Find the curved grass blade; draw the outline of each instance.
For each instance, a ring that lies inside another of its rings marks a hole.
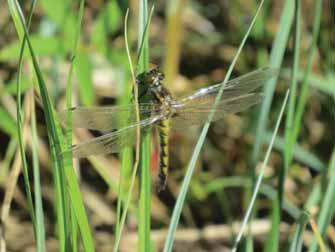
[[[27,197],[29,210],[34,230],[35,236],[40,234],[36,228],[36,219],[32,196],[29,179],[28,166],[26,157],[25,153],[25,149],[24,145],[22,123],[23,123],[22,116],[21,86],[23,60],[23,58],[26,42],[26,35],[22,29],[21,16],[22,14],[20,8],[17,8],[15,1],[8,1],[9,9],[13,19],[14,23],[20,39],[22,41],[20,49],[19,64],[18,68],[17,87],[17,127],[19,147],[22,163],[22,167],[25,184],[25,188]],[[33,11],[35,7],[36,1],[32,1],[30,7],[28,21],[27,26],[30,27]],[[43,240],[42,236],[37,238],[40,240]]]
[[[322,252],[328,252],[329,250],[326,246],[324,240],[323,240],[320,232],[316,223],[315,222],[313,218],[310,218],[309,221],[309,223],[312,229],[314,236],[316,239],[320,249],[319,251]]]
[[[289,251],[292,252],[298,252],[302,251],[303,237],[302,237],[307,224],[309,220],[310,214],[306,211],[302,211],[300,216],[298,220],[298,224],[295,232],[293,236],[293,238],[291,242],[290,249]]]
[[[282,188],[285,177],[288,170],[293,157],[293,149],[295,145],[292,138],[292,132],[294,113],[296,107],[297,89],[297,72],[299,64],[300,44],[300,18],[301,20],[300,11],[300,0],[295,0],[295,22],[294,29],[295,27],[294,40],[294,55],[292,68],[291,85],[290,84],[291,90],[291,94],[289,98],[288,110],[286,123],[285,130],[285,138],[284,161],[284,174],[280,177],[284,179],[279,183],[281,184],[280,188]],[[282,197],[280,194],[280,198]]]
[[[142,150],[144,140],[140,139],[139,127],[135,127],[137,128],[136,136],[137,140],[136,145],[136,156],[129,189],[127,195],[123,212],[120,221],[118,229],[116,233],[116,237],[113,249],[114,252],[118,251],[119,245],[121,238],[123,228],[129,206],[136,177],[138,166],[139,157],[141,161],[141,169],[143,169],[142,163],[142,159],[148,157],[143,157]],[[143,199],[143,205],[141,205],[141,195],[140,198],[140,215],[145,217],[142,229],[140,226],[138,232],[140,237],[143,237],[143,243],[140,242],[139,251],[150,251],[145,249],[150,248],[150,221],[151,213],[150,209],[151,195],[151,190],[149,190],[149,194],[147,194],[148,190],[142,195],[142,189],[141,194],[145,199]],[[143,32],[143,38],[139,46],[138,61],[138,65],[140,65],[140,61],[139,59],[142,55],[141,51],[144,50],[145,41],[147,40],[147,30],[151,21],[151,18],[153,14],[154,8],[153,6]],[[133,84],[136,84],[136,79],[129,50],[128,41],[127,29],[128,11],[127,12],[125,22],[125,33],[127,54],[133,81]],[[137,87],[133,87],[135,99],[135,107],[136,119],[138,125],[139,123],[139,111],[137,95],[138,96]],[[151,186],[150,173],[145,175],[149,177],[149,187]],[[149,169],[149,173],[151,168],[147,165],[145,169]],[[141,157],[137,156],[140,150]],[[150,147],[149,149],[149,161],[150,159]],[[138,145],[141,140],[141,147]],[[147,224],[149,220],[149,226]],[[150,138],[148,141],[150,142]]]
[[[270,58],[270,66],[279,69],[281,65],[289,36],[290,31],[293,18],[294,14],[294,2],[291,0],[286,0],[283,9],[282,14],[279,25],[279,29],[275,38],[272,48]],[[264,92],[264,98],[260,107],[260,112],[259,114],[256,132],[256,139],[253,150],[252,159],[252,163],[256,164],[260,150],[263,139],[263,132],[265,131],[267,119],[269,113],[274,91],[277,78],[274,78],[269,81],[265,87]]]
[[[128,147],[124,148],[121,153],[121,173],[118,188],[117,215],[117,221],[115,231],[115,240],[114,244],[113,251],[118,251],[120,241],[128,209],[131,199],[132,195],[132,191],[135,181],[138,167],[139,149],[139,142],[140,134],[137,128],[137,132],[136,155],[136,160],[134,165],[133,172],[131,178],[130,187],[127,181],[130,177],[130,170],[133,162],[132,149]],[[124,22],[124,29],[125,45],[131,74],[133,79],[133,83],[136,83],[136,79],[135,74],[133,68],[133,64],[130,53],[128,38],[128,24],[129,8],[127,10]],[[131,117],[129,109],[135,106],[137,123],[139,122],[138,111],[138,107],[137,96],[136,101],[134,105],[130,106],[127,112],[127,118]],[[123,101],[128,105],[132,98],[132,92],[130,91],[124,95]],[[121,207],[123,202],[124,204],[124,209],[121,215]],[[133,87],[134,92],[136,92],[135,88],[138,87]],[[129,120],[125,123],[130,123]],[[126,195],[126,189],[128,190]]]
[[[66,166],[62,160],[58,158],[58,154],[61,153],[61,146],[60,144],[64,142],[62,137],[60,128],[55,119],[54,112],[48,93],[44,80],[31,43],[25,26],[24,17],[20,14],[20,21],[23,28],[31,57],[39,88],[44,110],[44,114],[48,132],[49,141],[52,157],[52,161],[54,173],[57,199],[57,205],[58,223],[60,238],[60,251],[64,251],[70,247],[68,243],[69,228],[66,220],[69,215],[67,212],[70,208],[66,205],[67,193],[66,188],[70,194],[72,206],[74,207],[79,226],[81,231],[83,244],[85,251],[94,251],[93,241],[89,227],[80,193],[79,186],[77,182],[75,174],[72,167]],[[15,7],[21,14],[20,7],[16,1],[15,3]],[[68,183],[65,182],[67,178]]]
[[[240,230],[235,240],[234,246],[232,250],[234,252],[237,250],[237,247],[245,230],[244,230],[251,215],[252,209],[255,203],[258,192],[264,175],[265,169],[266,167],[271,153],[275,138],[277,134],[286,105],[288,99],[289,91],[290,90],[288,90],[282,105],[280,113],[278,117],[277,121],[272,137],[271,141],[269,145],[263,162],[262,165],[259,176],[258,176],[256,184],[254,188],[253,194],[251,199],[245,216]]]
[[[80,39],[82,20],[83,19],[84,5],[85,1],[81,0],[79,10],[78,16],[78,20],[75,29],[74,43],[73,44],[71,60],[66,86],[66,104],[67,108],[72,107],[72,93],[73,89],[72,80],[75,61],[76,61],[76,57],[78,50]],[[70,231],[72,250],[74,251],[78,251],[78,240],[77,238],[78,234],[78,223],[87,221],[87,218],[83,218],[82,220],[76,220],[76,211],[72,205],[70,212],[71,216]],[[71,113],[66,113],[66,122],[68,127],[66,129],[66,134],[65,138],[68,146],[72,146],[72,117]],[[72,161],[72,157],[70,156],[68,161],[71,166],[69,169],[72,169],[73,164]],[[71,194],[77,197],[81,197],[78,194],[77,196],[75,192]],[[85,227],[85,223],[79,225]],[[90,231],[86,229],[85,233]]]
[[[37,245],[36,247],[37,251],[46,251],[45,240],[45,234],[44,219],[41,188],[40,177],[40,170],[38,156],[38,139],[37,134],[36,117],[35,104],[33,90],[30,95],[31,103],[31,120],[32,142],[32,151],[34,184],[34,199],[35,205],[36,227],[36,241]]]
[[[296,115],[294,119],[292,133],[293,141],[296,142],[301,126],[302,118],[304,111],[305,106],[307,102],[308,86],[308,77],[312,69],[312,66],[318,39],[320,27],[322,10],[322,0],[317,0],[316,2],[313,27],[312,42],[309,51],[307,62],[307,66],[306,66],[301,86],[301,91],[298,102],[296,110]]]
[[[118,249],[125,220],[129,203],[130,205],[131,196],[130,187],[132,182],[131,173],[133,165],[133,152],[131,147],[126,147],[122,149],[120,154],[121,162],[121,168],[120,177],[118,185],[117,214],[116,215],[115,240],[114,244],[113,251],[117,251]],[[123,93],[120,97],[118,101],[119,105],[128,107],[124,121],[123,119],[116,120],[122,123],[126,128],[131,123],[132,111],[128,110],[134,110],[134,105],[132,102],[133,94],[132,89],[128,79],[122,78],[124,83]],[[128,36],[128,21],[129,9],[127,9],[126,15],[124,21],[124,34],[126,51],[128,56],[128,65],[130,68],[133,76],[133,64],[131,58],[129,47]],[[132,172],[135,172],[134,177],[134,181],[136,178],[137,170]],[[123,212],[120,211],[124,205]],[[138,152],[136,148],[136,156]],[[138,107],[137,103],[135,107]],[[134,170],[138,168],[136,166]]]
[[[206,193],[222,192],[224,194],[224,189],[235,188],[246,188],[244,189],[252,188],[253,182],[251,178],[242,177],[238,176],[231,176],[227,177],[218,178],[208,183],[205,187]],[[301,213],[300,209],[291,202],[287,200],[284,200],[283,205],[283,210],[293,218],[298,219]],[[277,197],[277,193],[276,188],[266,184],[262,184],[260,188],[260,193],[268,198],[268,199],[273,200]]]
[[[325,164],[314,154],[309,151],[306,150],[296,143],[293,153],[293,157],[296,161],[308,166],[309,167],[315,171],[320,172],[326,168]],[[285,142],[284,138],[278,135],[275,140],[274,144],[274,148],[278,151],[282,152],[282,154],[285,150]],[[269,144],[271,139],[271,135],[270,132],[265,132],[264,136],[264,140],[265,144]]]
[[[247,39],[259,13],[263,5],[264,0],[260,4],[246,33],[231,64],[228,70],[224,80],[222,83],[222,86],[216,98],[211,112],[208,118],[208,122],[204,126],[201,133],[194,150],[189,164],[185,175],[177,201],[174,208],[173,213],[164,247],[164,252],[168,252],[172,251],[175,233],[179,222],[180,216],[185,200],[188,189],[195,167],[196,162],[200,153],[202,147],[212,119],[214,115],[216,107],[221,97],[223,89],[230,76],[231,73],[235,65],[239,55]]]
[[[281,212],[280,212],[282,201],[284,188],[284,182],[288,167],[292,161],[293,153],[293,149],[296,143],[299,131],[301,126],[302,116],[306,102],[307,94],[307,80],[309,73],[311,70],[312,62],[318,36],[320,24],[322,1],[317,1],[315,11],[312,43],[310,47],[305,75],[304,76],[301,87],[301,91],[297,105],[296,104],[295,97],[292,97],[290,112],[288,119],[289,120],[286,129],[288,136],[286,136],[286,149],[284,159],[284,170],[280,174],[279,181],[278,202],[275,203],[273,210],[273,224],[267,240],[265,251],[277,251],[279,242],[279,234],[278,230],[281,217]],[[300,28],[299,21],[299,12],[300,4],[298,0],[291,11],[295,10],[297,32]],[[297,51],[294,56],[294,68],[298,68],[298,56],[299,52]],[[293,77],[296,78],[297,69],[293,69]],[[295,46],[295,50],[299,50],[299,43],[298,41]],[[290,11],[286,13],[284,9],[283,16],[290,15]],[[293,88],[296,89],[295,78],[293,81]],[[299,40],[299,33],[296,34],[296,40]]]
[[[294,15],[294,1],[290,0],[286,0],[283,8],[282,13],[279,24],[279,29],[276,35],[272,48],[270,58],[270,67],[280,68],[284,55],[292,24]],[[277,78],[274,78],[269,81],[265,87],[264,92],[264,98],[262,103],[260,107],[260,112],[257,120],[256,135],[256,139],[253,150],[252,157],[252,163],[254,166],[257,162],[263,140],[263,132],[265,132],[267,120],[269,114],[270,108],[274,93]],[[271,217],[272,221],[271,231],[267,240],[265,247],[265,251],[277,251],[278,237],[279,214],[280,210],[279,211],[277,201],[272,209],[274,209]]]
[[[333,202],[333,200],[335,197],[335,146],[329,163],[329,168],[327,169],[330,173],[329,177],[329,182],[327,183],[327,187],[324,196],[323,201],[320,207],[320,211],[317,222],[318,226],[319,229],[322,237],[325,237],[327,229],[331,223],[332,218],[333,219],[335,212],[335,206]],[[317,244],[314,240],[310,247],[309,252],[313,252],[317,251]]]

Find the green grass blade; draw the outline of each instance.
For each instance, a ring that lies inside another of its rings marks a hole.
[[[137,39],[138,46],[137,71],[140,73],[148,69],[149,65],[149,48],[148,33],[146,32],[149,26],[148,21],[148,4],[146,0],[141,0],[139,3],[138,24],[138,41]]]
[[[136,149],[136,156],[133,170],[131,178],[130,184],[125,200],[124,208],[122,216],[118,217],[119,223],[117,223],[116,236],[115,243],[112,251],[118,251],[120,241],[127,213],[130,203],[135,182],[137,172],[138,164],[138,154],[139,150],[137,144]],[[125,21],[125,37],[126,47],[128,58],[130,69],[132,76],[134,84],[136,83],[136,79],[132,63],[132,61],[129,49],[128,38],[127,26],[128,14],[127,10]],[[143,37],[146,37],[148,28],[152,17],[154,8],[152,7],[149,17],[146,24]],[[138,60],[144,47],[145,38],[143,38],[140,43],[139,47]],[[147,235],[150,243],[150,224],[149,227],[149,231],[145,235],[145,231],[139,229],[139,237],[141,232],[143,231],[142,236]],[[120,201],[123,200],[118,198],[118,207],[117,211],[120,211],[121,205]],[[133,95],[136,96],[138,92],[136,89],[138,87],[134,86],[133,87],[134,92]],[[122,191],[122,185],[120,180],[119,188],[119,192]],[[149,222],[151,214],[150,215],[151,210],[149,208]],[[140,137],[140,132],[136,132],[138,133],[138,140]],[[135,103],[138,100],[135,96]],[[139,114],[137,119],[139,120]],[[127,159],[127,164],[129,161]],[[139,245],[139,249],[141,249],[140,247]],[[120,178],[123,179],[123,177]],[[120,215],[120,213],[117,214]],[[151,197],[151,192],[150,195]],[[120,194],[119,197],[120,198]]]
[[[208,183],[205,187],[206,193],[223,192],[227,188],[242,188],[246,189],[248,188],[252,188],[253,183],[252,178],[248,177],[232,176],[224,177],[215,179]],[[301,212],[297,206],[285,199],[283,203],[283,208],[292,218],[296,219],[300,216]],[[277,197],[277,193],[275,188],[271,186],[266,184],[262,184],[260,188],[260,193],[273,201]]]
[[[72,164],[72,159],[66,160],[65,175],[67,179],[68,183],[69,192],[71,201],[71,232],[72,250],[77,252],[77,226],[79,226],[80,232],[82,238],[84,250],[87,251],[94,251],[94,245],[93,240],[88,221],[84,205],[79,186],[77,181],[77,177],[73,169]],[[81,0],[80,5],[73,46],[72,51],[71,63],[68,75],[66,92],[67,108],[72,107],[72,79],[74,67],[75,63],[77,59],[77,55],[80,41],[81,28],[84,10],[84,5],[85,1]],[[70,145],[72,144],[72,127],[70,126],[67,129],[67,144]],[[72,122],[71,113],[68,113],[67,118],[67,125],[73,125]]]
[[[78,236],[78,226],[76,217],[75,212],[73,208],[71,208],[71,228],[70,226],[71,231],[70,236],[71,234],[71,239],[72,251],[74,252],[79,251]]]
[[[208,121],[204,126],[202,130],[199,138],[197,142],[194,150],[184,178],[178,198],[174,208],[166,240],[164,246],[164,252],[168,252],[172,251],[175,233],[179,222],[180,216],[185,200],[186,196],[189,186],[195,167],[195,165],[206,137],[210,124],[210,122],[214,114],[216,106],[223,92],[223,88],[225,84],[228,80],[233,69],[244,45],[247,39],[261,9],[264,2],[263,0],[259,6],[255,15],[243,39],[233,60],[222,83],[222,86],[215,100],[215,103],[211,112],[209,116]]]
[[[278,203],[276,203],[274,207],[278,207],[280,209],[273,209],[274,212],[278,214],[277,220],[273,219],[273,224],[271,228],[271,231],[268,237],[268,242],[266,247],[266,251],[278,251],[279,234],[278,230],[281,217],[280,211],[282,202],[284,187],[284,183],[287,171],[292,160],[294,146],[295,146],[301,125],[302,117],[307,96],[307,80],[312,64],[313,54],[316,47],[316,42],[319,31],[321,11],[321,3],[319,0],[316,5],[314,21],[312,45],[311,44],[305,75],[302,82],[301,91],[296,110],[295,109],[295,95],[291,97],[290,112],[289,110],[288,121],[286,127],[286,143],[284,155],[284,170],[280,174],[279,180]],[[296,31],[295,35],[296,39],[294,56],[293,71],[292,75],[293,79],[292,81],[294,92],[296,91],[296,75],[298,66],[299,48],[299,32],[300,26],[299,22],[300,16],[299,11],[300,5],[298,0],[295,7],[296,11]],[[273,215],[274,219],[275,215]]]
[[[330,251],[327,247],[320,233],[317,225],[314,220],[314,219],[311,218],[309,221],[309,223],[313,232],[314,237],[317,241],[320,249],[318,251],[322,252],[326,252]]]
[[[151,169],[150,165],[151,151],[151,137],[149,133],[145,133],[141,139],[140,154],[140,184],[139,207],[138,223],[139,227],[138,233],[139,245],[138,251],[145,252],[149,252],[151,249],[150,241],[151,213]],[[149,66],[149,49],[148,34],[145,28],[149,26],[148,19],[148,4],[146,0],[141,0],[139,3],[138,28],[138,55],[137,70],[140,72],[147,70]]]
[[[286,0],[284,6],[281,17],[279,25],[279,29],[275,38],[272,48],[270,58],[270,66],[279,69],[281,65],[289,36],[290,31],[293,18],[294,14],[294,2],[291,0]],[[266,128],[266,124],[272,100],[276,82],[277,82],[277,78],[273,78],[265,85],[264,94],[264,98],[260,107],[260,114],[259,114],[256,132],[256,139],[253,150],[252,159],[253,164],[257,163],[257,161],[263,139],[263,133]]]
[[[329,181],[327,184],[327,188],[324,195],[323,201],[320,208],[320,212],[318,218],[318,227],[323,238],[325,238],[326,233],[327,229],[331,223],[332,220],[335,212],[334,197],[335,199],[335,147],[334,147],[328,170],[330,174],[329,175]],[[313,252],[317,251],[317,245],[316,241],[313,241],[312,245],[310,247],[309,252]]]
[[[38,44],[39,46],[40,47],[36,48],[35,54],[39,56],[55,55],[56,54],[61,55],[65,54],[63,52],[59,52],[59,48],[60,48],[62,44],[62,40],[59,39],[54,37],[44,37],[40,35],[32,34],[30,38],[32,43],[34,44]],[[20,49],[20,43],[16,42],[12,42],[12,43],[0,49],[0,60],[3,61],[14,61],[18,60],[19,55],[17,53]],[[26,51],[23,55],[23,59],[29,59],[29,53],[30,52]]]
[[[334,81],[334,76],[330,75],[328,76],[324,76],[318,75],[314,73],[310,73],[307,79],[308,85],[312,88],[319,91],[331,96],[335,97],[335,85],[333,85]],[[289,79],[291,75],[291,71],[289,69],[285,68],[281,71],[281,76],[285,78],[285,79]],[[303,79],[305,74],[303,69],[299,69],[297,72],[297,78],[300,83]]]
[[[282,204],[284,195],[284,188],[285,182],[289,168],[293,158],[293,152],[295,148],[295,142],[292,138],[292,131],[294,114],[296,105],[297,89],[297,72],[299,64],[300,48],[300,18],[301,20],[300,11],[300,0],[295,0],[294,11],[294,50],[292,70],[291,83],[291,93],[289,101],[288,110],[286,121],[285,130],[285,135],[284,139],[285,143],[284,148],[284,167],[280,170],[279,174],[278,185],[278,197],[277,195],[278,202],[274,203],[274,207],[278,207],[278,209],[273,209],[273,220],[270,233],[268,236],[272,241],[267,242],[266,248],[270,250],[275,251],[278,246],[279,240],[279,234],[278,229],[280,224]]]
[[[91,81],[93,71],[91,62],[90,61],[88,53],[86,52],[84,48],[80,48],[79,52],[77,53],[75,63],[74,61],[76,71],[76,75],[78,79],[78,91],[79,89],[81,103],[86,106],[92,106],[94,103],[94,92],[92,80]]]
[[[132,147],[124,147],[120,155],[121,157],[121,166],[120,179],[118,185],[118,191],[117,212],[116,217],[115,238],[116,236],[113,251],[118,251],[119,245],[126,216],[128,209],[132,196],[132,190],[135,182],[138,166],[137,160],[134,166],[133,173],[131,176],[131,171],[133,162]],[[124,87],[121,97],[119,98],[119,102],[121,105],[126,104],[130,104],[132,99],[132,94],[131,85],[126,83],[131,83],[127,80],[128,81],[124,81],[122,87]],[[129,8],[126,13],[124,24],[124,30],[125,44],[127,53],[132,75],[134,74],[133,65],[130,53],[128,38],[128,22]],[[130,123],[126,119],[120,123],[126,126]],[[138,160],[139,151],[140,150],[136,149],[136,156]],[[124,204],[124,210],[121,216],[121,208]],[[139,106],[136,103],[135,106]]]
[[[300,162],[305,165],[318,172],[320,172],[325,169],[325,165],[317,156],[310,152],[304,149],[303,148],[303,147],[296,143],[293,154],[293,157],[296,161]],[[278,135],[275,140],[274,144],[274,148],[278,151],[282,152],[282,154],[285,150],[285,142],[284,138]],[[270,142],[271,137],[271,133],[267,131],[264,135],[264,143],[269,144]]]
[[[284,160],[284,168],[283,173],[285,173],[281,176],[282,180],[280,182],[280,188],[283,189],[283,185],[288,169],[293,157],[293,150],[296,142],[292,138],[292,131],[294,115],[296,105],[297,91],[297,73],[299,64],[300,44],[300,21],[301,17],[300,12],[300,0],[295,0],[295,18],[294,27],[295,31],[294,36],[294,52],[292,69],[291,86],[290,84],[291,89],[291,93],[288,106],[288,110],[285,128],[285,137]],[[284,191],[282,189],[280,193],[280,198],[282,197],[281,193]]]
[[[265,169],[268,163],[269,159],[271,153],[275,138],[277,134],[286,105],[288,99],[289,91],[287,91],[286,96],[283,102],[276,124],[272,137],[271,141],[269,145],[262,165],[259,176],[258,175],[257,181],[254,188],[253,194],[251,199],[243,221],[242,225],[238,234],[235,241],[234,246],[232,250],[233,251],[235,252],[245,230],[245,228],[248,222],[252,212],[252,209],[254,206],[259,189],[264,175]]]
[[[308,200],[307,198],[305,205],[304,203],[304,208],[309,211],[310,210],[315,207],[316,204],[318,204],[321,198],[321,194],[323,194],[322,190],[321,192],[321,187],[320,183],[316,183],[313,187],[313,188],[309,195]]]
[[[120,154],[121,162],[121,168],[120,177],[118,185],[118,192],[117,211],[116,215],[115,240],[113,251],[117,251],[119,246],[119,242],[120,242],[125,220],[127,214],[128,208],[131,202],[133,189],[136,178],[138,167],[138,161],[139,149],[136,148],[136,160],[133,166],[133,152],[132,147],[125,147]],[[120,97],[118,101],[120,105],[124,105],[132,103],[132,89],[130,84],[130,80],[124,76],[121,81],[124,88]],[[127,12],[125,22],[125,37],[127,52],[129,51],[128,39],[127,28],[128,10]],[[121,121],[121,125],[127,126],[129,123],[126,119]],[[130,59],[130,66],[132,63]],[[124,207],[122,213],[122,206]],[[130,51],[129,53],[129,59],[130,57]],[[128,70],[126,74],[128,75]]]
[[[80,5],[78,17],[78,21],[76,29],[76,33],[75,35],[74,42],[72,50],[71,62],[68,74],[66,85],[66,104],[68,110],[72,107],[72,95],[73,87],[72,82],[74,66],[74,62],[76,61],[78,50],[80,39],[81,28],[84,9],[84,0],[80,0]],[[72,113],[67,113],[67,115],[66,122],[69,127],[67,127],[66,136],[66,138],[68,146],[72,146]]]
[[[307,223],[308,223],[310,216],[310,215],[307,211],[303,211],[300,218],[297,229],[296,230],[292,240],[290,248],[290,252],[296,252],[302,251],[303,238],[302,236],[305,229]]]
[[[73,168],[69,166],[65,167],[66,176],[68,183],[68,191],[70,195],[71,203],[80,231],[81,237],[83,243],[84,251],[88,252],[95,251],[93,239],[89,224],[86,213],[80,189],[77,181],[77,177],[75,172]]]
[[[278,251],[279,234],[278,229],[279,231],[280,222],[281,210],[279,207],[278,195],[277,194],[272,203],[271,216],[271,228],[269,233],[268,233],[264,248],[264,251]]]
[[[301,91],[296,111],[296,115],[294,119],[292,136],[294,140],[293,141],[295,142],[298,136],[301,126],[302,118],[305,106],[307,101],[308,89],[308,77],[312,69],[313,60],[316,47],[317,47],[317,42],[319,35],[320,25],[321,21],[322,5],[322,0],[317,0],[315,4],[316,4],[315,9],[313,29],[312,39],[312,43],[309,49],[309,53],[308,56],[306,69],[304,75],[301,86]]]
[[[32,142],[32,160],[33,166],[34,188],[34,201],[35,205],[36,227],[36,245],[37,243],[36,250],[39,252],[46,251],[45,240],[45,235],[44,218],[42,200],[41,188],[40,177],[40,170],[38,156],[38,140],[37,133],[35,104],[33,98],[33,92],[31,92],[31,120]]]
[[[8,1],[9,9],[15,25],[17,31],[20,39],[22,41],[20,51],[18,71],[17,84],[17,125],[18,139],[20,152],[22,163],[22,167],[24,178],[25,189],[27,197],[28,203],[29,212],[31,217],[35,236],[37,236],[35,212],[32,197],[31,189],[29,179],[28,166],[26,157],[25,153],[25,149],[23,137],[23,126],[22,128],[23,121],[21,95],[21,79],[23,60],[23,56],[25,48],[26,40],[26,36],[22,32],[22,26],[20,23],[21,19],[20,18],[20,10],[16,8],[16,1]],[[35,5],[35,0],[31,4],[29,14],[28,23],[28,27],[30,26],[32,15]]]
[[[52,164],[54,173],[56,196],[56,202],[58,230],[60,243],[59,247],[60,251],[65,251],[70,247],[68,242],[69,242],[68,236],[70,232],[67,221],[70,208],[68,205],[66,193],[68,188],[69,190],[72,206],[74,207],[79,226],[81,230],[82,238],[85,251],[94,251],[93,242],[89,228],[79,188],[74,171],[71,167],[67,166],[65,170],[64,162],[58,156],[61,152],[61,143],[65,143],[62,137],[60,128],[55,119],[54,112],[43,77],[27,32],[23,16],[20,16],[21,24],[23,28],[30,53],[39,88],[42,102],[44,110],[44,114],[47,127],[52,160]],[[14,2],[16,10],[20,13],[20,8],[17,2]],[[68,182],[66,185],[65,174]]]
[[[17,138],[17,125],[13,118],[10,115],[6,110],[0,107],[0,119],[1,117],[0,124],[0,128],[1,130],[9,135],[14,138]]]
[[[66,104],[68,110],[72,107],[72,94],[73,88],[72,81],[74,66],[75,60],[76,62],[76,57],[78,50],[80,39],[82,21],[83,17],[84,7],[84,0],[81,0],[79,9],[78,18],[77,24],[75,28],[76,30],[72,51],[71,62],[68,74],[66,88]],[[73,206],[71,206],[70,215],[70,234],[71,239],[72,251],[78,251],[78,226],[76,216],[76,212]],[[66,129],[66,142],[68,146],[72,146],[72,113],[67,113],[66,121],[68,126]],[[85,223],[80,226],[84,226],[85,231],[82,233],[90,233],[90,229],[86,230],[87,224]],[[69,162],[70,166],[72,166],[67,169],[72,169],[73,164],[71,159],[69,158]],[[83,221],[87,221],[87,216]],[[80,195],[75,196],[80,198]],[[85,245],[86,251],[88,249]],[[76,193],[72,193],[73,196]]]
[[[51,134],[49,136],[50,141],[50,145],[53,150],[54,164],[55,172],[59,171],[59,165],[56,160],[56,153],[53,135],[55,133],[55,129],[50,116],[51,112],[51,106],[40,70],[36,59],[33,53],[32,46],[31,47],[29,36],[25,26],[25,23],[20,6],[16,1],[12,1],[13,7],[13,11],[17,12],[21,23],[20,24],[24,31],[24,36],[28,45],[29,50],[33,61],[33,64],[38,83],[40,87],[41,97],[42,95],[42,101],[45,106],[46,112],[46,117],[47,127],[51,130]],[[61,251],[65,251],[65,247],[66,247],[65,243],[66,239],[65,237],[66,231],[66,227],[64,223],[65,218],[63,201],[60,200],[57,208],[58,226],[59,230],[60,248]],[[61,187],[58,179],[56,179],[56,183],[57,193],[58,199],[61,199],[60,195],[62,194],[62,187]],[[36,221],[33,219],[33,223],[35,226]],[[57,175],[56,178],[60,178]]]
[[[275,38],[272,48],[270,58],[270,66],[279,69],[281,65],[289,36],[294,15],[294,2],[290,0],[286,0],[283,8],[282,13],[279,24],[279,29]],[[263,132],[265,132],[266,128],[267,119],[269,114],[270,108],[274,93],[277,78],[272,78],[274,79],[269,80],[267,84],[264,89],[264,98],[260,107],[260,111],[257,124],[256,133],[256,139],[253,150],[252,157],[252,164],[256,165],[258,158],[264,138]],[[275,202],[273,206],[273,211],[271,216],[272,222],[272,229],[269,234],[269,239],[268,239],[265,247],[265,251],[277,251],[276,244],[278,244],[278,228],[280,216],[280,209],[278,209],[279,205]]]

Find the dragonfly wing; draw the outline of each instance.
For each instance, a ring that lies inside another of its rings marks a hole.
[[[229,81],[224,85],[223,92],[221,98],[222,101],[236,97],[242,96],[251,92],[262,86],[270,79],[276,76],[279,72],[275,69],[266,67],[254,71],[234,79]],[[197,106],[203,105],[204,106],[213,104],[222,85],[221,83],[209,87],[200,89],[192,95],[181,99],[181,104],[188,107]]]
[[[179,108],[176,113],[176,114],[171,120],[171,128],[178,131],[179,130],[187,129],[188,126],[194,126],[204,124],[208,119],[208,117],[212,109],[212,104],[208,105],[203,105],[199,105],[192,108],[188,106]],[[262,98],[262,94],[258,93],[251,93],[236,97],[224,100],[219,102],[213,117],[213,121],[219,120],[223,118],[226,114],[231,113],[237,113],[243,111],[256,104],[260,102]]]
[[[141,130],[145,128],[148,129],[159,120],[160,120],[162,116],[156,115],[129,126],[121,129],[83,142],[73,146],[67,151],[62,154],[70,153],[72,152],[73,157],[78,158],[94,155],[113,153],[119,152],[122,148],[127,146],[131,146],[136,143],[136,134],[138,126]]]
[[[136,111],[134,105],[130,103],[130,105],[113,106],[91,107],[75,107],[70,109],[70,111],[66,110],[59,113],[59,120],[65,123],[67,114],[69,111],[72,115],[72,119],[73,127],[78,128],[84,128],[106,132],[121,128],[122,124],[129,123],[136,123]],[[139,104],[139,110],[140,118],[144,119],[150,117],[155,111],[153,110],[157,109],[157,105],[149,103]]]

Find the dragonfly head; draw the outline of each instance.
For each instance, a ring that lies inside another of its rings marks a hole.
[[[148,93],[148,91],[154,93],[159,92],[162,88],[162,82],[164,79],[164,75],[161,71],[158,66],[155,67],[142,73],[137,76],[137,82],[139,90],[139,97],[140,97]]]

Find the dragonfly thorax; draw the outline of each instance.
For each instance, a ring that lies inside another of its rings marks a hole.
[[[155,103],[163,104],[163,103],[167,101],[171,101],[172,99],[170,92],[165,88],[163,82],[164,78],[164,74],[160,71],[159,67],[155,67],[138,75],[137,78],[137,83],[139,87],[139,89],[140,99],[145,98],[145,96],[153,98]]]

